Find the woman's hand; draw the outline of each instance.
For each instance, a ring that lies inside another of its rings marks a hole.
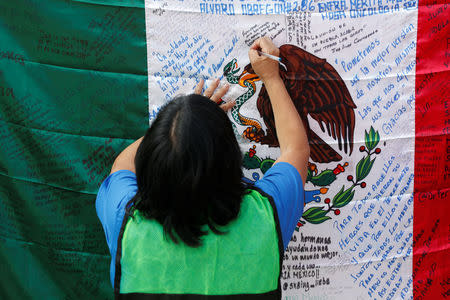
[[[274,45],[270,38],[266,37],[263,37],[258,39],[254,42],[250,48],[248,53],[252,67],[255,72],[258,76],[264,82],[273,78],[279,78],[279,63],[272,59],[265,56],[259,54],[258,51],[278,57],[280,52],[278,48]]]
[[[209,98],[216,103],[219,103],[221,99],[227,92],[229,88],[229,84],[225,84],[225,85],[218,89],[217,89],[219,85],[220,81],[219,79],[215,79],[211,84],[205,91],[203,95],[204,96],[208,98]],[[233,100],[220,105],[220,106],[225,112],[232,108],[234,106],[236,102]],[[202,78],[194,90],[195,95],[196,94],[201,95],[202,90],[203,90],[204,81]]]

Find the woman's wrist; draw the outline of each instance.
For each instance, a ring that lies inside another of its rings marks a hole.
[[[262,79],[263,82],[268,90],[269,90],[277,86],[282,85],[284,86],[284,83],[279,74],[277,74],[270,77]]]

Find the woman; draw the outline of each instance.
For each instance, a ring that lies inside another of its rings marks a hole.
[[[117,298],[186,299],[224,298],[229,299],[281,299],[280,274],[283,252],[302,213],[304,198],[303,184],[306,177],[309,148],[304,126],[280,77],[278,62],[258,54],[258,50],[275,56],[279,56],[279,49],[267,38],[260,38],[250,47],[249,58],[255,72],[265,84],[273,109],[281,155],[264,177],[252,186],[242,184],[242,156],[230,122],[225,113],[234,103],[227,103],[220,107],[215,103],[227,93],[228,86],[216,90],[219,84],[218,79],[201,95],[203,81],[198,85],[192,95],[178,97],[162,108],[154,122],[144,136],[126,148],[115,160],[110,174],[101,185],[96,202],[97,213],[102,223],[111,255],[111,278]]]

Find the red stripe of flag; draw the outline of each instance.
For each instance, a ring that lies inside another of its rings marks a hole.
[[[419,2],[416,65],[416,103],[415,122],[416,126],[415,149],[414,213],[413,272],[413,291],[414,299],[450,299],[450,158],[450,78],[449,74],[450,58],[450,5],[443,0],[425,0]]]

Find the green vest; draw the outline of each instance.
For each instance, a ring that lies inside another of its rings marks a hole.
[[[243,198],[238,218],[229,223],[225,229],[227,233],[223,235],[216,235],[211,232],[203,237],[203,245],[195,249],[182,243],[176,244],[164,237],[163,228],[157,221],[144,218],[136,209],[132,217],[126,213],[119,236],[117,251],[114,288],[116,299],[205,299],[209,298],[232,299],[281,299],[280,278],[283,249],[278,219],[272,198],[261,191],[252,189]]]

